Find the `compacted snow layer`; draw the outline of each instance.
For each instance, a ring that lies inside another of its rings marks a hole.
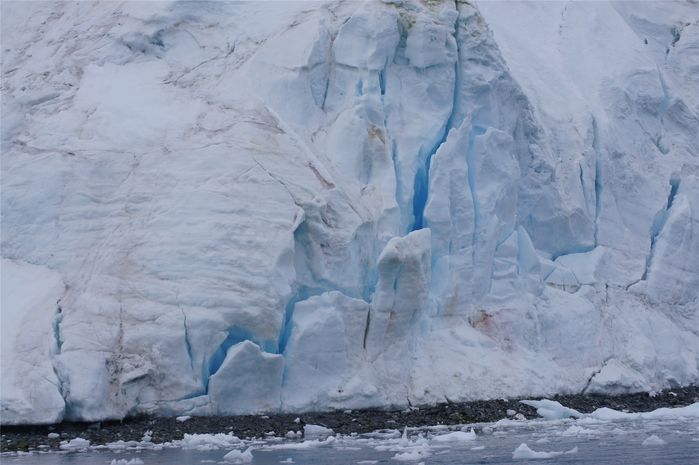
[[[181,416],[354,408],[568,392],[613,393],[660,389],[699,381],[699,116],[699,12],[692,2],[485,2],[391,0],[358,2],[2,2],[2,129],[3,423],[103,420],[142,412]]]

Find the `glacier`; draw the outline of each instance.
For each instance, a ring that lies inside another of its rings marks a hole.
[[[0,410],[2,424],[113,420],[140,413],[163,415],[222,415],[396,406],[516,396],[651,391],[699,382],[699,6],[695,1],[531,2],[407,0],[335,1],[229,2],[2,2],[2,384]]]

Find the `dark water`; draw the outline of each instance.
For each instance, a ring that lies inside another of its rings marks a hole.
[[[444,430],[410,430],[408,447],[400,443],[399,433],[374,436],[340,437],[332,442],[305,449],[273,449],[288,446],[289,442],[253,443],[253,465],[276,465],[281,463],[343,465],[395,464],[417,464],[422,462],[426,465],[499,464],[524,463],[528,464],[651,465],[677,464],[686,465],[699,464],[699,419],[674,419],[670,420],[629,420],[612,422],[592,421],[547,421],[507,422],[485,425],[482,433],[473,441],[437,442],[432,437],[448,432]],[[205,451],[168,447],[161,450],[127,450],[119,452],[103,450],[83,452],[33,454],[20,456],[5,455],[0,460],[1,464],[36,465],[78,465],[109,464],[114,460],[139,458],[146,465],[224,463],[223,458],[229,449],[219,449]],[[576,447],[578,452],[545,459],[513,459],[513,452],[522,442],[535,451],[568,451]],[[653,433],[666,443],[659,445],[641,445]],[[414,460],[396,461],[396,455],[419,451]]]

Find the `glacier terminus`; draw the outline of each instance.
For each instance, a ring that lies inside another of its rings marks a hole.
[[[349,409],[562,393],[615,394],[657,390],[699,383],[699,4],[695,0],[587,2],[405,0],[317,1],[2,2],[2,268],[2,349],[0,411],[3,424],[120,419],[130,415],[221,415]]]

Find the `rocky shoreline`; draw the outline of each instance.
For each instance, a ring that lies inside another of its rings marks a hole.
[[[255,416],[217,417],[192,417],[183,422],[173,418],[149,417],[134,417],[119,421],[108,421],[96,423],[84,423],[66,422],[54,425],[1,426],[0,452],[4,452],[59,449],[60,443],[77,437],[88,439],[93,445],[104,444],[121,440],[128,441],[141,441],[145,431],[152,431],[151,442],[160,443],[181,439],[184,434],[231,432],[241,438],[262,437],[272,432],[277,436],[284,436],[287,432],[303,430],[303,424],[316,424],[325,426],[340,434],[363,433],[384,429],[438,425],[468,424],[495,421],[506,417],[514,411],[529,419],[538,417],[535,409],[520,403],[518,399],[498,399],[415,407],[402,410],[389,410],[371,409],[295,414],[279,414]],[[699,386],[689,386],[660,392],[652,396],[646,393],[609,396],[565,395],[550,397],[564,405],[585,413],[604,407],[633,412],[648,411],[663,407],[679,407],[699,402]]]

